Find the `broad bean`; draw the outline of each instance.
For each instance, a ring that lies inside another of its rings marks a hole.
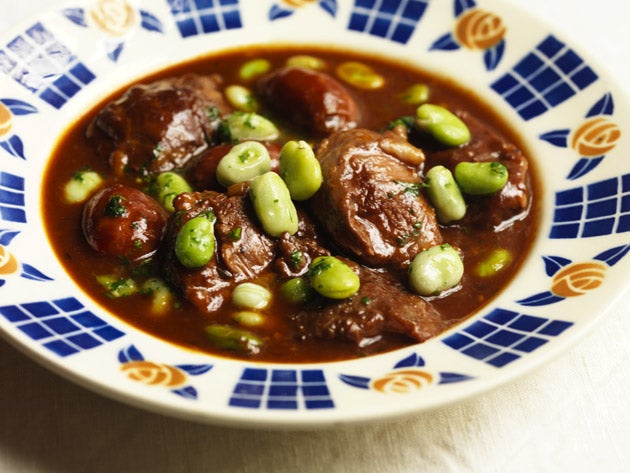
[[[454,170],[454,177],[463,192],[470,195],[486,195],[495,193],[501,190],[508,181],[509,173],[506,166],[499,162],[495,161],[489,162],[462,162],[458,163]]]
[[[419,105],[425,103],[429,98],[430,93],[430,89],[428,85],[424,84],[413,84],[403,91],[401,95],[402,102],[412,105]]]
[[[314,56],[308,55],[295,55],[288,58],[285,64],[290,67],[301,67],[314,70],[321,70],[326,67],[326,63],[321,59]]]
[[[311,147],[305,141],[288,141],[281,149],[279,160],[279,171],[288,188],[292,198],[299,201],[308,199],[314,195],[322,184],[322,173],[320,165]]]
[[[229,114],[225,119],[224,123],[227,127],[229,131],[229,136],[232,140],[241,141],[251,140],[264,141],[268,140],[271,141],[279,137],[279,130],[271,121],[262,116],[252,112],[235,111]]]
[[[300,277],[295,277],[284,282],[280,287],[281,294],[289,301],[295,304],[299,304],[305,302],[311,298],[312,294],[312,289],[306,280]]]
[[[268,150],[264,145],[256,141],[246,141],[236,145],[220,160],[216,170],[216,178],[223,186],[228,187],[234,184],[250,180],[257,176],[271,170],[271,162]]]
[[[377,89],[383,86],[385,82],[384,77],[376,72],[369,65],[358,62],[350,61],[341,64],[338,66],[336,71],[339,77],[347,83],[358,88],[370,90],[373,89]]]
[[[428,198],[435,209],[437,217],[440,223],[446,224],[463,218],[466,212],[466,203],[456,182],[451,172],[444,166],[439,165],[433,167],[427,172],[424,184]]]
[[[243,64],[239,70],[239,74],[240,78],[247,81],[252,79],[269,71],[271,64],[268,60],[263,58],[253,59]]]
[[[414,291],[423,296],[430,296],[437,295],[441,292],[456,286],[460,281],[463,275],[464,269],[463,262],[458,252],[450,244],[442,244],[434,246],[422,251],[415,256],[409,267],[409,282]]]
[[[512,255],[509,250],[502,248],[496,248],[483,260],[478,263],[475,268],[476,274],[481,277],[489,277],[493,276],[511,264],[512,260]]]
[[[102,275],[96,276],[97,281],[105,288],[107,297],[114,299],[132,295],[138,292],[138,286],[134,279],[122,277],[115,275],[105,274],[107,275]]]
[[[272,296],[271,292],[264,287],[258,284],[247,282],[239,284],[235,287],[232,293],[232,301],[236,306],[249,309],[263,309],[270,303]]]
[[[255,212],[266,233],[274,237],[278,237],[284,233],[295,234],[298,229],[298,220],[297,211],[293,202],[292,202],[289,190],[280,176],[276,173],[270,171],[256,177],[252,180],[249,193]]]
[[[442,144],[449,146],[459,146],[467,143],[471,137],[470,131],[464,122],[454,114],[444,107],[437,105],[426,103],[419,106],[416,111],[416,125],[422,130],[426,131]]]
[[[250,89],[240,85],[231,85],[225,88],[225,96],[232,106],[241,111],[246,112],[256,112],[259,106],[258,101]]]
[[[243,310],[236,312],[232,315],[232,319],[236,321],[240,325],[248,327],[257,327],[263,325],[265,321],[265,317],[261,314],[257,312],[246,310]]]
[[[83,202],[89,198],[95,190],[99,188],[103,181],[100,175],[93,171],[88,171],[86,170],[75,173],[72,178],[68,181],[64,187],[64,196],[67,203],[78,203]]]
[[[197,268],[206,265],[211,259],[214,253],[215,246],[214,227],[214,218],[205,214],[201,214],[187,221],[181,228],[176,236],[175,245],[175,253],[181,264],[188,268]]]
[[[167,310],[173,306],[175,300],[175,296],[173,292],[165,282],[165,281],[159,278],[154,277],[148,279],[142,284],[141,291],[144,294],[151,296],[151,313],[158,315],[164,314]]]
[[[254,334],[245,330],[232,327],[228,325],[214,324],[205,327],[205,333],[210,342],[223,349],[234,350],[254,354],[259,353],[260,349],[263,344],[262,340]]]
[[[341,260],[333,256],[321,256],[314,259],[309,268],[308,274],[311,286],[316,291],[321,295],[328,298],[337,299],[343,299],[353,296],[360,288],[360,278],[348,265]]]
[[[163,172],[157,176],[150,189],[151,193],[162,205],[166,209],[170,212],[174,212],[173,202],[174,198],[178,195],[185,192],[191,192],[192,188],[182,176],[174,172]]]

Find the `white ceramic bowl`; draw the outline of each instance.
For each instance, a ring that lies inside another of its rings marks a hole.
[[[103,394],[146,409],[204,422],[263,427],[304,428],[389,418],[433,408],[475,395],[504,383],[551,359],[589,330],[626,286],[630,263],[630,183],[629,102],[598,63],[536,19],[503,1],[353,0],[255,0],[177,1],[73,0],[1,34],[0,44],[0,334],[45,366],[78,383]],[[51,248],[41,224],[40,192],[44,169],[56,141],[67,126],[104,96],[144,75],[181,61],[234,46],[283,42],[311,44],[329,43],[406,60],[429,71],[457,79],[465,69],[467,84],[521,133],[542,174],[543,206],[539,232],[528,260],[507,288],[477,314],[427,343],[368,358],[334,363],[283,365],[230,360],[180,348],[138,331],[97,305],[68,277]],[[453,34],[457,23],[474,12],[506,27],[502,34],[492,30],[463,39]],[[577,138],[594,122],[604,125],[595,142],[585,143]],[[184,381],[175,383],[162,374],[176,371]],[[579,277],[585,267],[592,276]],[[495,34],[490,46],[482,41]]]

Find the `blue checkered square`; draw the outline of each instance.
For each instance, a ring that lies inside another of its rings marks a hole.
[[[577,53],[556,38],[550,35],[533,50],[527,54],[508,72],[494,82],[491,87],[505,99],[519,114],[523,119],[528,120],[540,115],[562,103],[597,80],[598,76],[580,57]]]
[[[333,408],[334,404],[330,395],[323,372],[319,370],[306,370],[302,371],[289,369],[283,369],[269,370],[261,368],[245,368],[239,381],[233,391],[229,402],[229,406],[248,408],[284,409],[295,410],[302,408],[307,409],[314,409]]]
[[[585,238],[626,232],[630,231],[629,225],[630,217],[630,173],[622,176],[604,180],[556,193],[553,225],[550,234],[550,238],[558,239],[563,238]]]
[[[65,298],[59,300],[31,302],[18,305],[9,305],[0,307],[0,314],[22,332],[29,337],[60,356],[66,356],[86,350],[94,348],[122,337],[124,333],[106,322],[89,311],[75,298]]]
[[[448,336],[442,340],[444,344],[465,355],[493,366],[499,368],[519,359],[525,353],[531,352],[544,345],[552,337],[558,336],[574,324],[570,322],[550,319],[523,314],[513,311],[497,308],[482,318],[465,327],[460,331]]]
[[[57,109],[61,108],[65,103],[95,78],[94,74],[84,65],[79,61],[77,57],[48,30],[42,24],[38,22],[8,43],[5,48],[0,49],[0,70],[33,93]]]
[[[428,4],[428,0],[355,0],[348,26],[350,30],[362,32],[404,44],[410,39],[422,17]]]
[[[187,37],[215,32],[230,29],[237,29],[242,27],[239,0],[168,0],[168,4],[172,15],[182,37]]]

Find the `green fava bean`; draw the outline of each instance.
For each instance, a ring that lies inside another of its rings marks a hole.
[[[251,183],[249,194],[256,214],[266,233],[274,237],[278,237],[286,232],[292,235],[296,233],[298,229],[298,220],[297,211],[293,202],[292,203],[290,192],[282,178],[276,173],[270,171],[254,178]]]
[[[509,250],[502,248],[496,248],[483,260],[479,262],[475,268],[476,274],[481,277],[491,277],[497,274],[511,264],[512,260],[512,255]]]
[[[467,143],[470,139],[471,135],[469,130],[465,123],[454,114],[444,107],[437,105],[425,103],[417,108],[416,115],[416,124],[420,129],[425,131],[432,135],[436,140],[445,145],[450,146],[459,146]]]
[[[466,204],[461,192],[451,172],[443,166],[439,165],[430,169],[427,173],[424,185],[428,198],[435,209],[437,217],[440,223],[446,224],[463,218],[466,212]]]
[[[250,80],[269,71],[271,64],[268,60],[261,58],[257,59],[253,59],[243,64],[239,70],[239,76],[244,80]]]
[[[230,138],[239,141],[254,140],[259,141],[274,140],[279,137],[279,130],[271,121],[262,116],[252,112],[235,111],[226,117],[224,122],[228,129]]]
[[[271,162],[268,150],[264,145],[256,141],[247,141],[236,145],[220,160],[216,170],[216,177],[219,182],[226,187],[228,187],[234,184],[250,180],[259,175],[263,174],[271,170]]]
[[[459,162],[455,168],[454,173],[455,179],[463,192],[470,195],[486,195],[495,193],[501,190],[508,181],[509,173],[505,165],[496,161],[490,162]]]
[[[353,296],[360,288],[360,278],[349,266],[339,259],[333,256],[321,256],[314,259],[309,268],[308,276],[309,276],[311,287],[321,295],[328,298],[337,299],[343,299]]]
[[[99,174],[93,171],[80,171],[75,174],[66,184],[64,187],[64,194],[67,203],[78,203],[86,201],[94,191],[100,187],[103,181],[103,180]]]
[[[232,294],[232,301],[236,306],[249,309],[263,309],[270,303],[272,296],[269,290],[258,284],[246,282],[247,283],[242,283],[235,287]]]
[[[401,94],[401,98],[403,102],[408,104],[415,105],[419,105],[425,103],[429,98],[430,93],[430,89],[428,85],[424,84],[414,84],[409,87]]]
[[[192,188],[184,178],[178,174],[173,172],[163,172],[157,176],[151,188],[151,192],[162,205],[166,209],[171,212],[174,212],[173,201],[179,194],[192,191]]]
[[[188,268],[197,268],[206,265],[211,259],[214,253],[215,244],[214,229],[214,223],[213,219],[206,215],[199,215],[187,221],[181,228],[176,236],[175,245],[175,253],[181,264]]]
[[[210,342],[221,348],[254,354],[258,353],[263,344],[261,339],[249,331],[232,327],[227,325],[214,324],[205,327],[205,333]]]
[[[244,112],[255,112],[258,110],[259,104],[251,90],[240,85],[231,85],[225,88],[225,95],[230,104],[235,107],[235,108]]]
[[[299,201],[308,199],[314,195],[321,186],[323,179],[320,164],[316,157],[311,147],[304,141],[288,141],[281,149],[279,160],[279,171],[288,188],[292,198]]]
[[[302,303],[308,301],[312,296],[312,289],[306,280],[300,277],[295,277],[284,282],[280,287],[280,293],[290,302],[296,304]]]
[[[464,268],[463,262],[458,252],[450,244],[443,244],[431,247],[417,254],[412,261],[409,270],[409,282],[414,291],[421,295],[426,296],[436,295],[443,291],[451,288],[457,285],[463,276]]]

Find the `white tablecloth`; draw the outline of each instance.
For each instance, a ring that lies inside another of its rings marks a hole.
[[[329,472],[360,473],[427,472],[630,472],[630,290],[612,308],[594,331],[551,363],[510,384],[457,405],[394,422],[314,432],[249,431],[201,425],[153,414],[112,401],[75,385],[42,368],[0,339],[0,473],[145,472]],[[622,84],[630,84],[630,4],[625,0],[601,0],[590,2],[570,2],[566,0],[511,0],[539,14],[563,30],[585,49],[597,55]],[[0,0],[0,32],[42,7],[53,5],[59,0]]]

